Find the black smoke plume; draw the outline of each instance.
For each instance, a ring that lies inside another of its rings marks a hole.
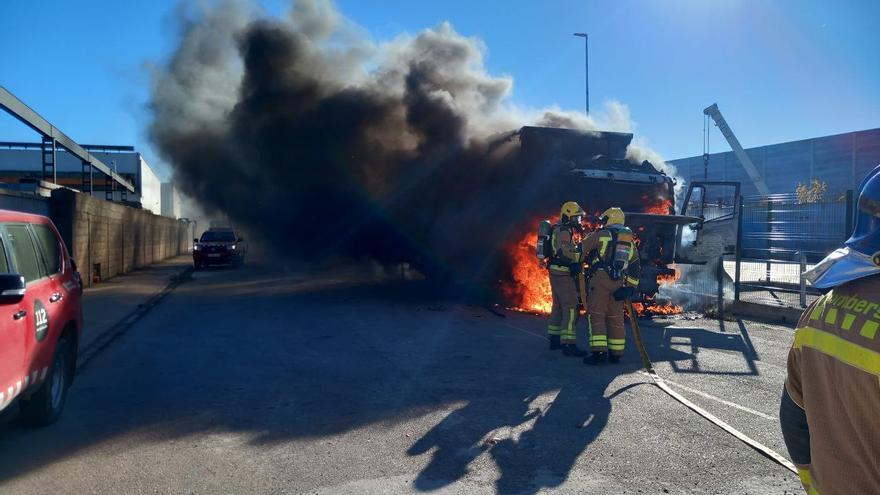
[[[507,102],[513,81],[488,75],[483,68],[480,42],[460,36],[447,24],[382,44],[374,44],[326,1],[297,1],[287,19],[273,19],[246,3],[224,2],[207,11],[193,13],[186,3],[181,9],[183,30],[180,43],[166,65],[156,72],[153,83],[151,137],[174,170],[176,185],[210,211],[220,211],[259,234],[281,251],[309,261],[338,255],[389,262],[411,262],[429,274],[476,280],[497,280],[504,272],[505,259],[497,254],[524,230],[536,212],[529,210],[529,199],[542,194],[551,181],[528,179],[512,137],[521,125],[531,123],[589,129],[595,126],[586,115],[557,111],[521,111]]]

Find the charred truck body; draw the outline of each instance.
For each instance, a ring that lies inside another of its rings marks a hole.
[[[521,157],[532,169],[525,184],[530,190],[551,191],[532,198],[530,208],[537,219],[550,218],[554,220],[559,205],[570,200],[578,202],[589,214],[596,216],[610,206],[619,206],[626,214],[626,223],[637,236],[642,270],[639,289],[643,298],[651,298],[658,292],[658,277],[675,275],[671,263],[689,263],[702,264],[716,260],[723,254],[733,254],[736,246],[739,184],[732,182],[691,183],[686,192],[680,214],[676,214],[676,181],[649,162],[633,163],[627,156],[627,150],[633,138],[633,134],[610,132],[587,132],[555,128],[523,127],[513,139],[519,139]],[[553,182],[553,187],[541,187],[546,182]]]

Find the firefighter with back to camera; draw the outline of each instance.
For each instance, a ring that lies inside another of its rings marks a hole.
[[[583,356],[585,353],[576,347],[576,326],[579,314],[578,303],[578,293],[575,277],[580,273],[582,258],[582,254],[576,238],[582,234],[582,219],[584,215],[583,209],[575,201],[568,201],[562,207],[559,221],[551,226],[548,221],[543,221],[539,227],[539,252],[543,247],[549,255],[547,261],[552,297],[552,307],[548,323],[548,336],[551,350],[561,349],[565,356]]]
[[[788,356],[787,373],[780,408],[780,421],[785,442],[807,494],[857,494],[880,493],[880,334],[880,201],[880,165],[863,180],[860,187],[855,230],[843,246],[829,255],[804,275],[814,287],[827,292],[810,305],[800,318]]]
[[[625,216],[621,208],[613,207],[606,210],[600,219],[603,227],[586,236],[582,244],[582,252],[586,253],[589,273],[588,306],[588,319],[590,354],[583,361],[588,364],[602,364],[610,356],[610,361],[616,364],[624,353],[625,345],[625,333],[623,309],[623,300],[631,298],[638,285],[640,270],[639,256],[633,233],[625,224]]]

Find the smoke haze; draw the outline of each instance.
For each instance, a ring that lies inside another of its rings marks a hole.
[[[521,183],[516,179],[517,149],[508,138],[525,124],[589,130],[632,131],[628,108],[618,103],[607,104],[601,122],[581,113],[552,108],[539,110],[519,108],[510,102],[513,79],[489,75],[482,64],[485,50],[480,40],[459,35],[448,22],[414,35],[402,34],[389,42],[375,43],[328,1],[303,0],[295,2],[286,18],[271,18],[250,2],[223,1],[206,8],[185,2],[178,11],[181,34],[177,47],[153,78],[150,135],[163,157],[173,166],[176,185],[209,211],[221,211],[289,255],[310,259],[340,255],[389,262],[410,261],[426,271],[481,279],[498,275],[494,252],[524,231],[523,219],[531,220]],[[644,147],[632,146],[627,155],[634,160],[657,157]],[[539,183],[527,195],[541,194]]]

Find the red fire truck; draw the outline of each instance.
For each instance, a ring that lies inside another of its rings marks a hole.
[[[36,215],[0,210],[0,411],[18,402],[23,419],[34,425],[45,425],[56,421],[62,412],[76,368],[77,349],[83,327],[82,299],[83,289],[81,278],[56,228],[48,218]]]

